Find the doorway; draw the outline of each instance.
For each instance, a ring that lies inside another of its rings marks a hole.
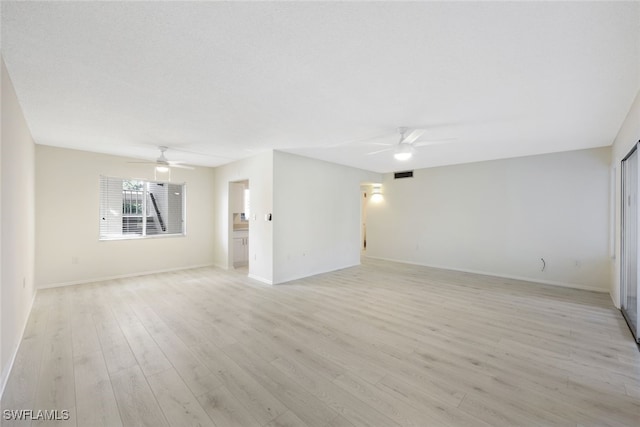
[[[622,220],[621,229],[622,239],[621,274],[621,310],[632,332],[637,343],[640,343],[640,338],[638,320],[639,307],[638,292],[640,285],[638,271],[638,234],[639,230],[638,199],[639,177],[638,168],[638,143],[622,161]]]
[[[249,180],[235,181],[229,183],[229,254],[230,260],[229,265],[237,270],[246,272],[248,275],[249,265],[250,221],[250,199]]]
[[[382,191],[382,184],[378,183],[362,183],[360,189],[361,222],[360,233],[360,244],[361,256],[366,255],[367,249],[369,246],[370,241],[368,240],[371,234],[369,233],[367,228],[368,224],[368,212],[370,208],[370,203],[376,204],[379,203],[383,200]]]

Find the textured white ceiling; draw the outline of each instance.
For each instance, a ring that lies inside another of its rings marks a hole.
[[[611,145],[640,85],[640,2],[566,3],[406,3],[394,2],[352,3],[248,2],[2,2],[2,53],[36,143],[144,158],[156,158],[158,144],[197,153],[169,151],[166,157],[195,164],[215,166],[269,149],[279,149],[380,172]],[[424,138],[456,137],[454,142],[423,147],[409,163],[397,163],[389,152],[366,156],[380,147],[369,142],[396,141],[397,126],[428,128]]]

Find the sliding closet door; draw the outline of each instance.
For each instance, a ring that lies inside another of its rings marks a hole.
[[[638,226],[638,191],[639,187],[638,160],[637,145],[622,162],[622,239],[621,303],[622,311],[637,341],[640,342],[640,336],[638,326],[638,290],[639,286],[638,267],[638,234],[640,230]]]

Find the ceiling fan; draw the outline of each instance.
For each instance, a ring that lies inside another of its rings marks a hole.
[[[169,148],[165,146],[159,146],[160,156],[154,161],[141,161],[129,162],[127,163],[140,164],[152,164],[156,166],[156,171],[163,173],[168,172],[172,168],[177,168],[188,169],[193,170],[194,168],[190,166],[182,165],[181,162],[171,161],[165,157],[165,153]]]
[[[401,161],[405,161],[411,158],[415,152],[415,149],[423,146],[447,143],[456,139],[457,138],[441,138],[429,140],[419,140],[422,135],[426,132],[426,129],[414,129],[407,134],[409,127],[399,127],[398,132],[400,136],[398,143],[370,143],[373,145],[377,145],[388,146],[388,148],[373,151],[365,154],[368,155],[373,155],[394,150],[394,159]]]

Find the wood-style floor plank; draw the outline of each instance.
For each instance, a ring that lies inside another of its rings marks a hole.
[[[82,354],[74,358],[74,367],[77,410],[77,420],[78,426],[122,426],[120,415],[102,352],[98,352]]]
[[[205,426],[216,427],[213,422],[197,401],[196,397],[194,396],[175,370],[172,369],[149,376],[148,379],[149,383],[164,414],[172,427]]]
[[[38,379],[34,409],[39,410],[67,410],[70,417],[68,421],[55,416],[53,420],[45,419],[35,419],[31,425],[36,426],[44,425],[65,426],[76,426],[77,419],[76,414],[76,396],[73,361],[73,350],[70,320],[70,313],[67,309],[53,310],[48,320],[44,346]],[[56,289],[53,304],[58,307],[69,307],[69,289]]]
[[[169,425],[140,367],[135,365],[134,367],[121,370],[111,375],[111,379],[122,422],[126,426],[143,426],[154,427],[169,426]]]
[[[236,426],[255,427],[260,427],[261,425],[240,403],[240,402],[226,387],[222,386],[213,390],[209,391],[198,397],[199,402],[217,427],[232,427]]]
[[[94,321],[106,364],[110,374],[116,373],[122,370],[137,366],[137,361],[118,323],[110,310],[106,309],[98,312],[93,315]]]
[[[265,427],[309,427],[304,421],[299,418],[291,411],[288,411],[283,414],[274,420],[268,423]]]
[[[619,312],[612,306],[609,295],[499,278],[365,259],[363,265],[270,287],[248,279],[245,272],[205,268],[145,276],[39,291],[12,371],[0,404],[2,409],[69,410],[71,418],[64,426],[179,426],[256,427],[301,426],[340,427],[437,425],[442,426],[630,426],[640,425],[640,355]],[[49,422],[3,422],[2,426],[55,425]]]
[[[272,365],[258,355],[247,351],[237,344],[223,348],[224,352],[237,363],[246,370],[263,386],[281,402],[298,414],[305,424],[311,427],[316,426],[322,427],[335,418],[338,414],[304,388],[294,381],[283,375]],[[289,415],[283,419],[290,419]]]
[[[206,365],[218,375],[226,388],[230,390],[247,410],[263,425],[271,421],[288,410],[286,407],[267,390],[247,371],[237,364],[219,349],[212,345],[196,347],[196,353]]]

